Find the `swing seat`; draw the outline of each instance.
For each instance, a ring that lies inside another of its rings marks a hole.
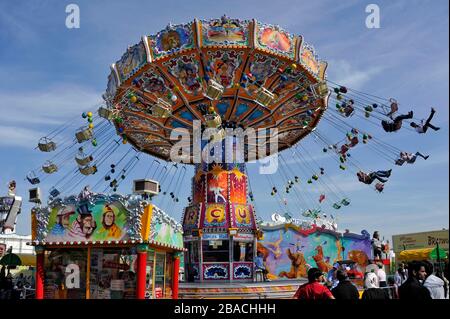
[[[48,174],[51,174],[57,171],[58,169],[58,167],[53,163],[49,161],[47,161],[42,167],[43,171]]]
[[[314,175],[313,174],[312,179],[317,180],[318,180],[319,176],[318,178],[318,175]]]
[[[220,84],[212,79],[211,78],[208,82],[207,88],[205,94],[204,92],[204,96],[211,100],[216,100],[220,99],[224,91],[224,87]]]
[[[206,114],[205,117],[206,122],[206,126],[209,128],[218,128],[221,126],[222,122],[221,118],[219,115],[215,114]]]
[[[382,183],[377,183],[375,186],[375,190],[379,192],[379,193],[383,192],[384,188],[384,184]]]
[[[61,193],[54,187],[52,187],[49,192],[49,193],[51,196],[51,197],[55,198]]]
[[[38,147],[40,151],[46,152],[50,152],[56,149],[56,143],[52,141],[48,138],[46,137],[42,137],[44,138],[41,138],[38,144]]]
[[[260,87],[256,92],[255,102],[262,106],[266,107],[275,99],[275,95],[264,87]]]
[[[87,176],[93,174],[97,172],[97,168],[95,165],[93,166],[80,167],[79,170],[83,175]]]
[[[91,156],[87,156],[82,158],[76,157],[75,156],[75,161],[76,161],[78,165],[83,166],[85,166],[89,164],[93,159],[93,157]]]
[[[81,128],[76,132],[75,136],[79,144],[80,143],[81,143],[88,140],[92,138],[92,130],[89,128]]]
[[[104,107],[100,107],[98,110],[98,114],[99,116],[108,120],[111,120],[113,116],[113,112],[111,110]]]
[[[325,81],[323,81],[316,84],[310,86],[311,89],[313,93],[316,98],[324,98],[328,95],[329,91],[328,87]]]
[[[160,98],[158,98],[157,102],[151,109],[152,115],[153,115],[160,118],[165,118],[169,117],[172,113],[171,106],[169,103],[164,100]]]
[[[340,209],[341,207],[342,206],[337,203],[334,203],[332,207],[336,209]]]
[[[350,201],[346,200],[348,199],[343,199],[341,202],[342,205],[347,206],[350,204]]]
[[[39,184],[40,183],[40,179],[36,176],[34,172],[30,172],[26,177],[27,180],[33,185]]]

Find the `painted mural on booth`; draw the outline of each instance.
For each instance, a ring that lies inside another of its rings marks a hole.
[[[358,271],[363,273],[370,257],[371,251],[370,237],[353,234],[350,236],[341,237],[341,234],[323,230],[315,227],[309,230],[304,231],[289,225],[280,225],[282,226],[263,229],[263,239],[258,241],[258,252],[262,252],[269,274],[269,279],[293,279],[307,277],[307,270],[311,267],[317,267],[323,272],[328,272],[337,261],[350,259],[356,262],[355,266]]]
[[[54,207],[51,211],[47,228],[47,235],[45,239],[47,242],[82,241],[109,241],[124,240],[128,239],[126,219],[127,211],[123,205],[118,202],[107,203],[103,201],[97,201],[94,205],[83,203],[76,205],[69,205],[62,207]]]

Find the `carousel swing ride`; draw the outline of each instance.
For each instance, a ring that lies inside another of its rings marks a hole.
[[[333,168],[322,165],[313,152],[318,151],[335,162],[335,167],[344,174],[349,172],[363,184],[374,185],[377,192],[383,192],[392,171],[364,172],[363,165],[353,155],[353,150],[366,147],[391,165],[397,163],[402,154],[406,163],[413,163],[412,155],[384,141],[366,129],[366,123],[382,128],[381,121],[394,121],[400,105],[395,99],[379,97],[352,89],[328,80],[326,75],[327,63],[319,59],[311,45],[307,44],[302,36],[291,34],[279,27],[254,20],[238,20],[224,16],[218,19],[198,20],[185,24],[170,25],[154,35],[143,36],[140,42],[128,48],[120,60],[112,64],[106,91],[95,115],[92,108],[82,112],[84,124],[76,130],[77,122],[72,120],[38,141],[38,151],[55,155],[25,177],[34,186],[51,176],[62,174],[49,191],[50,202],[72,192],[81,184],[96,179],[92,191],[116,192],[130,173],[142,162],[148,165],[145,176],[159,181],[159,204],[173,214],[185,207],[182,219],[188,277],[194,280],[221,279],[249,279],[253,278],[252,263],[256,250],[261,219],[256,217],[256,211],[263,211],[255,199],[246,162],[272,155],[279,159],[278,173],[259,176],[258,184],[267,183],[267,191],[260,196],[271,196],[286,219],[307,218],[299,227],[307,228],[321,220],[328,220],[331,228],[337,228],[335,215],[352,202],[329,173]],[[181,197],[188,165],[193,165],[192,192],[187,201]],[[246,139],[238,130],[255,129],[259,134],[256,140]],[[274,139],[278,140],[275,154],[269,154],[266,146]],[[216,249],[214,255],[201,243],[208,239]],[[311,147],[307,147],[300,141],[310,135]],[[196,120],[203,137],[196,140]],[[224,156],[228,147],[235,153],[231,158]],[[171,151],[176,147],[180,147],[176,161]],[[178,139],[184,132],[189,137],[186,142]],[[119,159],[112,162],[113,154],[120,154]],[[354,127],[357,119],[363,127]],[[232,255],[241,255],[235,263]],[[151,161],[142,161],[149,154]],[[324,210],[332,210],[333,214],[326,214]],[[412,115],[402,121],[412,120]],[[75,135],[67,134],[74,129]]]

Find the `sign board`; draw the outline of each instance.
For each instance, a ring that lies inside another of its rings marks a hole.
[[[234,236],[233,237],[234,240],[251,241],[254,240],[254,235],[252,234],[238,234]]]
[[[448,250],[449,246],[449,230],[440,230],[438,231],[434,231],[415,233],[395,235],[392,236],[393,242],[393,249],[395,253],[405,250],[427,248],[432,248],[439,244],[439,247],[443,249]]]
[[[202,239],[205,240],[213,240],[224,239],[228,239],[228,234],[226,233],[212,233],[210,234],[203,234]]]

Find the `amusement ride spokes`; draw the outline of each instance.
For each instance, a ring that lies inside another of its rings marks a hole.
[[[256,198],[259,192],[261,196],[271,196],[286,217],[300,216],[314,219],[325,214],[325,209],[342,210],[352,202],[332,176],[349,172],[361,183],[374,186],[376,191],[382,193],[392,171],[383,166],[370,170],[354,156],[365,147],[390,165],[413,164],[418,157],[429,158],[418,152],[408,152],[383,141],[379,136],[401,130],[426,132],[428,127],[437,130],[431,123],[434,109],[427,122],[420,124],[411,110],[401,110],[401,104],[394,98],[384,98],[355,90],[326,79],[327,63],[318,59],[313,47],[307,43],[302,36],[292,35],[280,27],[251,20],[244,21],[224,16],[218,19],[198,20],[185,24],[170,25],[156,34],[142,37],[141,41],[128,49],[118,61],[112,64],[104,99],[96,114],[90,109],[82,112],[83,124],[77,128],[78,122],[71,120],[38,141],[37,149],[46,154],[54,154],[40,167],[31,171],[26,177],[31,184],[36,185],[53,176],[62,175],[50,188],[50,200],[69,193],[81,184],[95,180],[93,190],[116,192],[122,183],[139,164],[148,165],[145,176],[160,181],[160,195],[157,199],[173,213],[185,204],[199,215],[210,214],[209,226],[236,224],[233,214],[241,208],[251,212],[253,222],[241,220],[238,228],[255,222],[254,207],[246,202],[248,198],[260,212]],[[257,146],[270,143],[275,137],[277,141],[278,172],[250,178],[246,163],[254,152],[258,160],[270,155],[266,148]],[[204,152],[210,143],[224,149],[230,145],[236,149],[243,145],[239,155],[229,162],[223,157],[209,164],[204,158],[196,162],[196,156]],[[229,129],[255,129],[260,133],[254,141],[231,134]],[[182,197],[187,172],[195,164],[191,196]],[[222,224],[211,208],[226,211],[228,223]],[[209,136],[195,140],[197,123],[200,134],[209,131]],[[332,165],[321,163],[322,158],[332,159]],[[258,184],[258,192],[250,184],[251,178]],[[174,153],[183,162],[177,163],[173,157]],[[182,144],[182,151],[170,152]],[[189,137],[180,142],[178,134]],[[151,156],[151,161],[142,160],[147,155]],[[268,189],[260,191],[265,181]],[[368,123],[375,127],[370,133]]]

